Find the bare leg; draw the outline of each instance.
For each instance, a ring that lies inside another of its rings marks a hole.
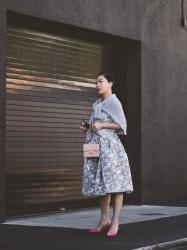
[[[104,224],[105,225],[110,222],[109,213],[109,208],[111,199],[111,195],[110,194],[106,194],[108,195],[101,196],[100,201],[101,212],[101,216],[100,221],[97,227],[97,228],[101,228]]]
[[[110,231],[112,231],[116,232],[118,230],[119,220],[120,211],[123,203],[123,193],[115,193],[114,196],[113,212],[112,222],[111,224]]]

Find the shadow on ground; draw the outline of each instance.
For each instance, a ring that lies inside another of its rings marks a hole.
[[[62,228],[27,226],[23,226],[0,224],[0,249],[3,250],[57,250],[61,249],[66,250],[82,249],[93,250],[100,250],[106,248],[107,250],[126,249],[133,249],[141,247],[179,239],[187,236],[186,230],[187,226],[187,215],[179,215],[181,216],[176,216],[153,220],[120,225],[120,228],[118,236],[114,238],[107,237],[105,233],[92,234],[87,231],[89,230],[81,229]]]

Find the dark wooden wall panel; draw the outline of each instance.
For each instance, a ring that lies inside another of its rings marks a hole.
[[[10,26],[7,31],[6,79],[6,148],[7,202],[6,200],[8,214],[18,214],[33,207],[33,211],[38,206],[43,206],[59,202],[86,199],[81,194],[81,182],[83,162],[82,153],[82,144],[84,140],[84,136],[79,130],[81,118],[88,119],[90,114],[92,102],[96,99],[95,84],[95,76],[101,70],[102,46],[98,43],[87,41],[77,38],[57,36],[46,33],[14,26]]]

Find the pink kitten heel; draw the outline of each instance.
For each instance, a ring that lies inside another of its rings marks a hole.
[[[97,227],[89,229],[89,232],[92,233],[98,233],[108,229],[110,227],[111,223],[110,222],[108,223],[107,224],[102,226],[101,228],[97,228]]]
[[[117,227],[117,231],[115,231],[109,230],[106,235],[110,237],[114,237],[117,236],[118,232],[118,228]]]
[[[110,231],[108,233],[107,231],[107,236],[112,237],[118,236],[117,235],[118,232]]]

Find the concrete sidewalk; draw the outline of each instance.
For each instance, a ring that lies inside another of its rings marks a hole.
[[[123,238],[126,237],[128,232],[129,234],[128,238],[131,239],[129,243],[123,246],[123,249],[143,249],[147,250],[158,249],[180,249],[187,250],[187,239],[186,241],[187,233],[187,207],[152,206],[148,205],[137,206],[135,205],[125,205],[122,209],[120,217],[121,229],[121,234],[119,240],[120,244],[118,248],[116,244],[115,249],[121,249],[121,245],[124,240]],[[4,224],[5,226],[11,225],[31,227],[33,231],[35,228],[48,228],[46,229],[59,228],[72,230],[79,229],[82,233],[86,229],[97,225],[99,218],[100,212],[99,208],[93,208],[89,209],[83,209],[75,211],[64,212],[52,214],[12,219],[7,220]],[[149,235],[149,229],[156,232],[155,235]],[[141,233],[142,242],[139,243],[137,239],[139,238]],[[135,246],[140,245],[140,248],[128,248]],[[134,241],[138,242],[132,242],[133,236],[134,231]],[[125,235],[123,235],[124,226],[125,228]],[[113,212],[110,208],[110,214]],[[115,240],[117,245],[116,239]]]
[[[100,214],[100,208],[91,208],[89,209],[85,209],[70,211],[68,212],[64,211],[57,213],[35,216],[29,216],[22,218],[10,219],[5,222],[5,224],[24,225],[33,226],[56,227],[68,228],[87,229],[97,225]],[[187,214],[187,207],[180,207],[162,206],[140,205],[142,206],[132,205],[126,205],[122,207],[120,218],[120,223],[123,224],[131,223],[150,220],[178,215]],[[110,216],[112,213],[112,209],[110,209]]]

